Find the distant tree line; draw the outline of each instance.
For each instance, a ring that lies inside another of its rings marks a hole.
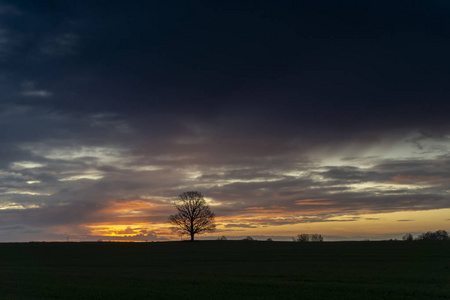
[[[247,236],[247,237],[242,240],[244,241],[257,241],[257,240],[250,236]],[[273,240],[273,239],[269,237],[269,238],[264,241],[272,242]]]
[[[291,238],[296,242],[323,242],[324,239],[323,238],[321,234],[313,233],[315,234],[299,234],[295,237]]]
[[[411,233],[405,234],[402,238],[403,241],[449,241],[450,237],[448,232],[444,230],[438,230],[434,232],[430,231],[423,233],[416,237],[414,237]]]
[[[246,241],[257,241],[257,240],[250,236],[248,236],[241,240]],[[226,241],[229,239],[225,236],[220,236],[222,237],[217,238],[217,240],[222,241]],[[273,239],[269,237],[265,241],[269,242],[273,242]]]

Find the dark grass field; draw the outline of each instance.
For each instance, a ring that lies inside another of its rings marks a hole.
[[[198,242],[136,243],[44,243],[0,244],[0,299],[359,299],[450,299],[450,243],[402,242],[333,242],[326,243],[261,242],[227,241],[202,241]]]

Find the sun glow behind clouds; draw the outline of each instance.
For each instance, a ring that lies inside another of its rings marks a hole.
[[[141,234],[146,234],[148,231],[145,224],[141,224],[139,225],[90,225],[86,226],[90,231],[90,235],[100,236],[115,237],[126,237],[135,236]]]

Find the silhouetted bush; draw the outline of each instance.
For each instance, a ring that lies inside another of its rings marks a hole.
[[[272,242],[273,242],[273,239],[271,238],[269,238],[265,241]]]
[[[251,236],[247,236],[247,237],[242,240],[246,241],[255,241]]]
[[[217,239],[217,240],[226,241],[227,239],[227,237],[226,236],[222,236]]]

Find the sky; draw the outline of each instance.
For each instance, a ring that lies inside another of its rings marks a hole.
[[[247,1],[10,1],[0,0],[0,242],[118,240],[159,241],[180,239],[169,231],[168,216],[175,213],[173,204],[184,191],[200,191],[216,215],[217,230],[203,238],[227,237],[234,239],[250,236],[260,239],[288,240],[300,233],[321,233],[326,240],[352,240],[401,238],[403,234],[450,229],[450,3],[444,0],[412,1],[333,1]]]

